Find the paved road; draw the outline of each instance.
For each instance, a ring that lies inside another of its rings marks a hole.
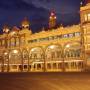
[[[1,73],[0,76],[0,90],[90,90],[90,73]]]

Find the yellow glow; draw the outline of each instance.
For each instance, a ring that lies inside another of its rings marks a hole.
[[[70,47],[69,43],[67,46],[66,44],[66,48],[69,48]]]
[[[49,47],[52,49],[55,48],[55,45],[53,45]]]
[[[14,31],[10,34],[13,35],[17,32]]]
[[[9,53],[5,52],[4,55],[7,55]]]
[[[34,48],[30,50],[32,51],[32,52],[36,49]]]
[[[13,53],[15,53],[15,54],[19,52],[16,50],[14,50]]]

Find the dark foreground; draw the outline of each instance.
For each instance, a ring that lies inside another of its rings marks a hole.
[[[86,72],[87,73],[1,73],[0,76],[0,90],[90,90],[90,73]]]

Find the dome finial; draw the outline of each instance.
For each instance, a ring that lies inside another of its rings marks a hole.
[[[21,22],[22,28],[29,28],[30,23],[27,17],[25,17],[22,22],[22,24]]]

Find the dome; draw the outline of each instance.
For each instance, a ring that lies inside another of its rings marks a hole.
[[[29,27],[30,22],[29,21],[27,17],[25,17],[21,24],[22,26],[22,27],[26,28]]]
[[[4,25],[3,28],[3,32],[7,33],[11,30],[9,30],[9,26],[8,25]]]

